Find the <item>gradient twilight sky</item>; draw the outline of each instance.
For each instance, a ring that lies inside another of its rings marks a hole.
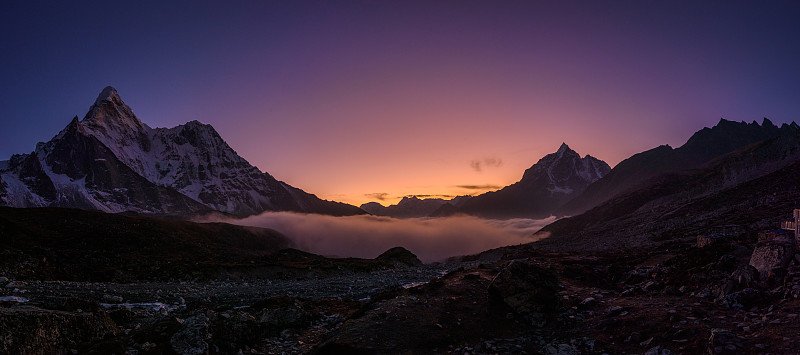
[[[113,85],[142,121],[153,127],[171,127],[194,119],[213,125],[240,155],[277,178],[323,198],[358,204],[384,197],[384,204],[395,202],[404,195],[452,195],[482,192],[518,181],[524,170],[565,141],[581,155],[590,154],[614,165],[630,155],[663,144],[681,146],[696,130],[716,124],[719,118],[752,121],[767,117],[777,124],[800,119],[800,3],[776,1],[584,1],[401,1],[192,1],[180,2],[2,1],[0,9],[0,159],[33,150],[36,142],[49,140],[77,114],[81,119],[104,86]]]

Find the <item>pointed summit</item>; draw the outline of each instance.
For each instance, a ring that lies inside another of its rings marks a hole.
[[[556,153],[560,153],[569,150],[571,150],[569,146],[564,142],[563,141]]]
[[[108,101],[112,101],[116,100],[118,102],[122,102],[122,101],[117,91],[114,87],[110,86],[106,86],[101,92],[97,98],[94,104],[96,106],[102,105],[103,102]]]
[[[103,89],[82,121],[89,129],[99,131],[97,133],[117,135],[122,134],[124,136],[126,131],[142,132],[151,129],[136,117],[131,108],[124,103],[116,89],[110,86],[108,86]]]

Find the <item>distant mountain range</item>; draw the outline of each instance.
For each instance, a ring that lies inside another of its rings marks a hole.
[[[558,209],[556,215],[576,215],[602,203],[617,195],[647,185],[647,180],[663,174],[698,168],[719,157],[751,144],[794,132],[799,128],[796,124],[776,126],[766,118],[761,126],[756,122],[749,123],[729,121],[722,119],[712,128],[704,128],[696,133],[681,147],[674,149],[666,144],[635,155],[621,162],[604,177],[587,188],[585,192]]]
[[[800,207],[800,128],[795,122],[777,127],[765,118],[762,124],[721,120],[716,126],[699,131],[684,145],[674,150],[664,146],[635,155],[619,164],[605,177],[588,188],[585,193],[562,207],[586,211],[573,217],[559,220],[545,227],[540,233],[549,235],[541,244],[562,247],[569,245],[574,249],[621,249],[684,237],[711,233],[716,226],[734,224],[750,230],[773,229],[790,216],[792,209]]]
[[[371,202],[360,205],[360,208],[373,215],[382,216],[387,216],[397,218],[403,218],[426,217],[433,215],[438,211],[444,208],[457,208],[463,205],[471,196],[458,196],[448,200],[437,198],[431,198],[421,199],[415,196],[406,196],[396,205],[385,206],[376,202]]]
[[[49,142],[37,144],[35,152],[11,156],[11,160],[0,162],[0,205],[15,207],[67,207],[114,212],[130,211],[148,214],[187,215],[217,211],[237,216],[246,216],[268,211],[290,211],[338,215],[365,214],[363,210],[351,205],[323,200],[278,180],[253,166],[235,152],[211,126],[194,121],[172,128],[151,128],[138,119],[113,87],[105,87],[82,121],[76,117]]]
[[[581,194],[588,186],[606,175],[611,169],[607,163],[588,155],[582,157],[564,142],[555,153],[548,154],[524,172],[522,179],[518,182],[496,191],[482,194],[465,201],[462,206],[436,212],[435,215],[440,216],[458,214],[465,214],[491,218],[547,218],[566,202]]]
[[[543,218],[553,215],[574,217],[558,221],[543,230],[555,236],[602,234],[612,229],[616,235],[641,231],[648,226],[642,219],[671,220],[674,226],[697,225],[698,214],[722,215],[720,209],[746,205],[747,197],[730,193],[739,188],[758,194],[753,186],[770,186],[778,196],[771,200],[791,205],[780,198],[796,196],[794,185],[776,180],[793,181],[793,172],[800,157],[800,126],[794,123],[777,126],[766,118],[761,124],[721,120],[713,127],[700,130],[678,149],[663,145],[625,159],[612,169],[605,162],[588,155],[582,157],[565,143],[526,170],[519,181],[502,189],[473,197],[463,196],[449,200],[406,197],[396,205],[386,206],[372,202],[359,207],[320,199],[262,172],[237,154],[211,126],[194,121],[172,128],[152,128],[139,120],[113,87],[105,87],[81,121],[76,117],[50,141],[38,144],[30,154],[17,154],[0,163],[0,205],[14,207],[67,207],[116,213],[121,212],[187,217],[211,213],[246,216],[268,211],[290,211],[336,215],[370,214],[402,218],[464,214],[490,218]],[[730,205],[698,207],[700,202],[721,199]],[[674,217],[677,210],[684,211],[693,217]]]
[[[729,187],[769,173],[793,161],[796,142],[795,137],[800,128],[795,122],[778,127],[766,118],[762,124],[729,121],[722,118],[716,126],[698,131],[681,147],[674,149],[666,144],[635,155],[621,162],[612,169],[604,162],[588,155],[583,158],[564,143],[556,152],[544,157],[526,171],[520,181],[494,192],[490,192],[471,198],[458,207],[446,206],[431,215],[436,216],[463,214],[492,218],[542,218],[550,216],[576,216],[599,206],[613,205],[612,201],[624,195],[640,192],[642,198],[654,198],[659,195],[649,190],[653,185],[669,176],[693,174],[726,159],[733,159],[724,169],[719,166],[713,176],[718,179],[701,179],[694,181],[695,185],[705,182],[714,186],[696,186],[690,191],[682,191],[684,195],[696,191],[707,192],[721,186]],[[757,157],[743,156],[741,150],[759,145],[769,141],[769,148],[763,148],[759,152],[746,150]],[[557,222],[555,226],[574,222],[573,218],[568,222]]]

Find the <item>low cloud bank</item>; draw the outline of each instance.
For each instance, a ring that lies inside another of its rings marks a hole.
[[[467,255],[498,247],[526,243],[541,239],[532,237],[533,233],[555,220],[555,217],[539,220],[526,219],[492,220],[466,216],[460,216],[441,218],[427,218],[397,219],[388,217],[368,216],[357,216],[339,217],[281,212],[270,212],[238,220],[223,220],[228,223],[269,228],[279,231],[294,241],[298,249],[321,255],[348,257],[373,258],[392,247],[401,246],[413,252],[424,262],[440,261],[452,256]]]

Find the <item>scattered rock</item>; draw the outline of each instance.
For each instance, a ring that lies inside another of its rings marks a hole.
[[[23,281],[9,281],[5,286],[6,288],[11,289],[16,288],[23,287],[27,284]]]
[[[288,328],[297,328],[305,326],[314,319],[314,315],[305,309],[303,303],[299,300],[288,298],[274,298],[276,299],[265,300],[253,306],[256,308],[263,308],[255,314],[254,320],[258,322],[270,334],[275,335]]]
[[[29,300],[26,298],[18,296],[0,296],[0,305],[9,304],[20,304],[27,303]]]
[[[133,335],[133,339],[137,342],[141,343],[150,342],[168,342],[173,335],[182,327],[184,321],[181,319],[173,317],[161,319],[140,329]]]
[[[643,289],[639,287],[632,287],[625,290],[620,295],[624,297],[631,296],[639,295],[645,292]]]
[[[624,308],[620,306],[613,306],[609,308],[606,313],[606,316],[610,317],[618,315],[622,312],[623,312]]]
[[[732,272],[727,282],[723,288],[722,293],[724,295],[730,294],[732,292],[746,288],[756,287],[759,279],[759,271],[751,265],[740,265]]]
[[[703,288],[694,295],[699,298],[704,298],[709,299],[714,297],[714,296],[713,292],[709,289],[707,288]]]
[[[599,302],[593,297],[588,297],[581,301],[580,306],[581,304],[581,307],[586,309],[594,307]]]
[[[762,294],[759,290],[751,288],[746,288],[746,289],[723,296],[720,301],[724,305],[729,308],[741,308],[748,309],[758,304],[762,301]]]
[[[179,354],[192,355],[199,355],[207,353],[209,349],[209,345],[208,341],[211,339],[210,324],[209,319],[205,314],[200,314],[188,318],[183,322],[183,326],[170,338],[170,343],[172,350]]]
[[[579,350],[573,345],[567,344],[561,343],[563,344],[548,344],[542,349],[542,353],[549,355],[577,355],[581,354]]]
[[[256,319],[251,315],[245,312],[233,311],[233,312],[221,314],[221,325],[218,329],[216,337],[229,342],[237,344],[251,344],[266,336],[264,326],[260,325]]]
[[[116,296],[108,294],[104,294],[103,296],[103,300],[107,302],[116,303],[120,303],[123,301],[123,297],[119,296]]]
[[[729,254],[724,254],[726,255],[721,256],[719,260],[715,263],[714,268],[721,271],[730,272],[736,268],[737,261],[735,257]]]
[[[673,354],[669,349],[661,347],[662,346],[656,346],[647,350],[644,354],[645,355],[671,355]]]
[[[520,260],[513,260],[493,279],[489,287],[489,294],[492,299],[502,302],[520,314],[526,314],[534,312],[541,313],[553,313],[559,305],[557,278],[553,272],[535,265],[529,262]]]
[[[709,355],[724,354],[737,354],[742,352],[742,342],[735,334],[728,330],[717,328],[711,329],[711,335],[708,342],[707,348],[707,352]]]

